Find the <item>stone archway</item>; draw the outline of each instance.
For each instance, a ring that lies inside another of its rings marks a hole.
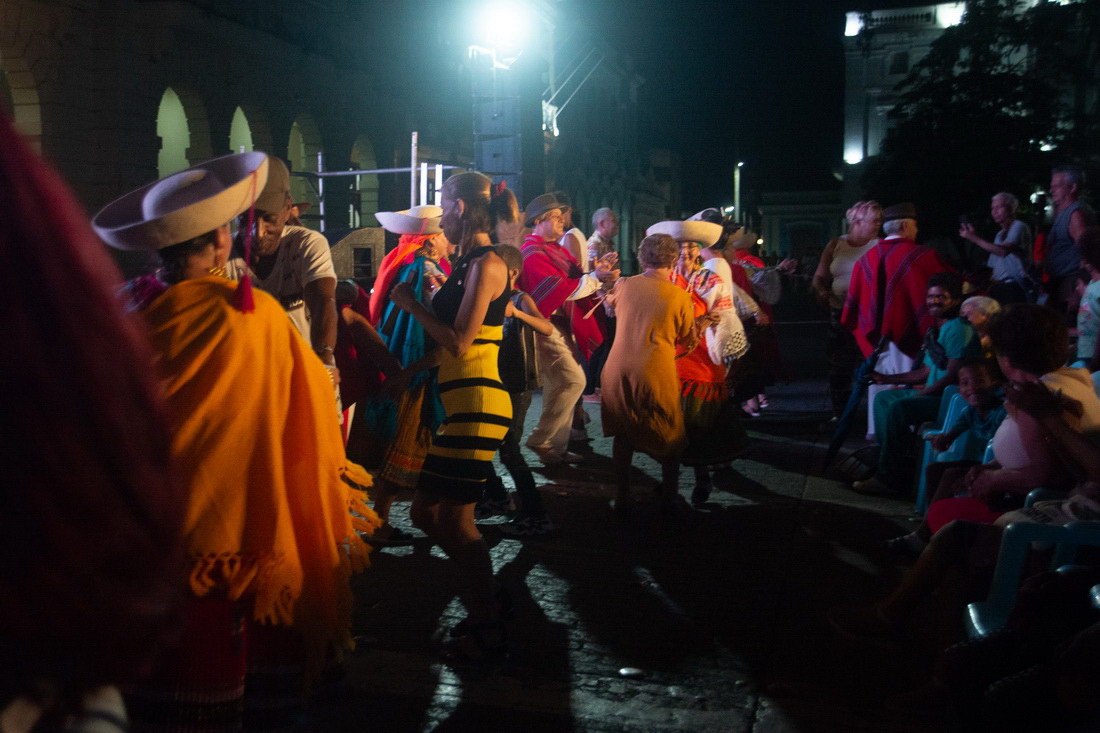
[[[351,184],[352,192],[352,212],[353,226],[373,226],[377,224],[372,215],[379,210],[379,178],[377,174],[367,174],[355,177]],[[360,134],[353,145],[350,161],[352,168],[358,170],[378,168],[377,160],[372,142],[366,134]]]
[[[287,148],[288,152],[288,160],[291,170],[297,172],[317,172],[318,155],[323,149],[319,129],[312,117],[307,114],[301,114],[293,122],[290,129]],[[300,176],[291,176],[291,194],[296,202],[308,202],[315,207],[312,213],[317,214],[316,207],[319,201],[314,183],[308,179]]]
[[[185,109],[178,94],[169,86],[163,93],[158,109],[156,121],[156,130],[160,143],[157,168],[158,177],[164,177],[189,167],[187,152],[191,146],[191,132]]]
[[[242,103],[235,109],[231,124],[229,137],[230,147],[230,152],[235,153],[243,151],[248,152],[256,150],[273,154],[272,137],[269,124],[261,109],[251,103]]]

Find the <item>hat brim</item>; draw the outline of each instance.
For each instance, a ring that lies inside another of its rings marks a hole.
[[[153,218],[147,218],[143,212],[143,202],[147,194],[159,181],[155,181],[124,195],[106,206],[92,219],[92,225],[98,236],[109,245],[118,249],[133,251],[153,251],[187,241],[225,225],[254,205],[257,195],[266,184],[269,167],[267,155],[259,151],[220,157],[195,166],[188,170],[203,170],[224,182],[225,187],[215,195]]]
[[[378,212],[374,215],[383,228],[392,233],[402,235],[406,234],[417,235],[425,235],[442,233],[439,217],[423,218],[412,216],[399,212]]]
[[[664,234],[670,236],[678,241],[694,241],[704,247],[711,247],[720,240],[723,230],[721,225],[703,221],[688,221],[670,220],[657,223],[649,227],[646,232],[647,236],[658,234]]]

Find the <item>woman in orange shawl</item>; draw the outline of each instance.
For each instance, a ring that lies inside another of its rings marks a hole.
[[[378,522],[359,487],[369,485],[371,477],[345,459],[330,377],[273,297],[220,276],[231,246],[227,221],[248,208],[266,179],[267,157],[259,152],[218,158],[128,194],[100,211],[93,223],[102,239],[119,248],[156,250],[164,265],[162,280],[168,288],[143,309],[173,427],[172,452],[181,485],[185,487],[184,540],[190,568],[183,638],[151,680],[132,691],[128,703],[138,724],[171,729],[233,728],[254,699],[245,683],[246,669],[277,663],[304,671],[308,680],[351,645],[349,574],[366,566],[368,550],[357,531],[372,531]],[[301,700],[264,698],[257,706],[290,717]]]

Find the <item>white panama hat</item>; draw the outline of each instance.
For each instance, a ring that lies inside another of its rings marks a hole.
[[[646,230],[646,235],[663,234],[670,236],[678,241],[693,241],[705,247],[712,246],[718,242],[722,235],[723,229],[721,225],[704,221],[689,221],[670,220],[656,223]]]
[[[441,233],[440,220],[443,213],[442,207],[431,205],[422,205],[395,212],[377,212],[375,216],[385,230],[395,234],[428,235]]]
[[[268,156],[261,152],[249,152],[215,158],[141,187],[122,196],[101,209],[92,220],[92,226],[100,238],[110,246],[120,249],[153,251],[184,242],[223,226],[252,206],[267,182],[269,166]]]

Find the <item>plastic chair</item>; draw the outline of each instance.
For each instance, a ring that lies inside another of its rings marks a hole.
[[[928,507],[928,483],[925,473],[928,463],[939,461],[979,460],[976,454],[981,449],[972,438],[965,434],[960,436],[947,450],[941,451],[935,450],[930,442],[925,442],[921,455],[921,465],[916,474],[916,501],[912,510],[918,514],[924,514]],[[939,404],[939,416],[936,420],[936,427],[921,430],[921,438],[942,434],[948,427],[952,426],[967,406],[966,400],[959,393],[958,384],[944,386],[944,395]]]
[[[1027,495],[1025,499],[1024,508],[1031,508],[1036,502],[1063,499],[1069,498],[1066,492],[1056,491],[1052,489],[1044,488],[1040,487],[1032,490]]]
[[[1050,567],[1055,569],[1073,562],[1079,548],[1085,546],[1100,546],[1100,522],[1076,521],[1063,526],[1053,526],[1028,522],[1014,522],[1005,529],[989,595],[987,600],[969,604],[966,621],[968,634],[972,638],[984,637],[1004,627],[1015,605],[1017,593],[1028,554],[1033,542],[1048,543],[1054,546]]]

